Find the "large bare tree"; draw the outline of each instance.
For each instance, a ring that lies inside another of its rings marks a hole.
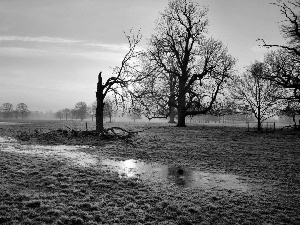
[[[299,73],[300,63],[300,0],[295,0],[287,1],[277,0],[273,5],[279,7],[281,13],[285,18],[280,27],[281,32],[286,41],[286,44],[268,44],[264,39],[258,39],[263,42],[262,46],[269,48],[278,48],[278,50],[268,54],[266,61],[270,66],[272,70],[272,73],[265,77],[286,89],[293,89],[294,98],[300,102],[300,77]]]
[[[202,8],[196,3],[186,0],[170,0],[168,6],[157,21],[155,32],[151,37],[148,51],[151,57],[151,60],[155,61],[157,66],[162,69],[164,73],[177,79],[178,81],[178,90],[174,96],[176,101],[171,101],[171,106],[177,107],[178,115],[178,121],[177,126],[181,127],[185,125],[185,117],[188,115],[197,115],[209,111],[217,97],[217,95],[222,88],[223,84],[229,76],[232,69],[236,61],[228,54],[227,50],[221,42],[208,37],[207,39],[206,34],[208,23],[206,8]]]

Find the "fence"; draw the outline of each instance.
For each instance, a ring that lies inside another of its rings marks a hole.
[[[261,124],[261,130],[263,131],[270,132],[274,132],[276,129],[276,123],[274,122],[264,122],[262,123]],[[250,129],[256,129],[257,131],[258,127],[258,123],[256,122],[246,122],[248,131],[252,130]]]
[[[245,127],[248,131],[252,130],[256,130],[258,129],[258,125],[256,121],[250,121],[230,120],[222,120],[224,119],[216,120],[211,120],[204,118],[206,117],[198,118],[200,117],[196,117],[194,118],[186,118],[186,123],[193,124],[200,124],[212,126],[228,126],[241,127]],[[283,128],[284,127],[290,125],[290,123],[284,123],[276,122],[272,121],[274,122],[265,122],[261,123],[261,130],[265,132],[273,132],[277,129]]]

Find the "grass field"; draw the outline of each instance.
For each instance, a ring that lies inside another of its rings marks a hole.
[[[202,224],[300,224],[300,134],[291,130],[284,130],[268,133],[247,132],[247,128],[222,126],[194,125],[183,128],[178,128],[166,123],[107,123],[106,126],[118,126],[139,132],[129,140],[105,140],[95,137],[48,135],[50,131],[68,127],[72,129],[86,130],[86,122],[34,121],[26,121],[24,124],[0,124],[0,212],[0,224]],[[96,158],[100,162],[102,158],[120,161],[134,159],[149,165],[154,163],[169,168],[180,168],[184,171],[199,171],[209,175],[205,184],[191,187],[182,186],[164,180],[160,182],[148,181],[140,176],[127,176],[99,163],[89,164],[72,164],[74,158],[70,159],[62,154],[55,154],[55,149],[63,148],[67,146],[83,145],[68,152],[80,154],[79,160],[84,155]],[[212,175],[220,174],[226,177],[234,177],[235,183],[224,185],[225,181],[208,179]],[[7,137],[20,137],[22,133],[30,133],[31,137],[21,140],[10,139]],[[88,129],[94,129],[94,122],[88,122]],[[59,146],[50,150],[52,145]],[[235,187],[242,184],[244,188]]]

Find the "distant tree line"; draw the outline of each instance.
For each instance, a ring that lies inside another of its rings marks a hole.
[[[84,102],[82,101],[75,104],[74,108],[65,108],[57,111],[54,115],[55,118],[61,120],[79,120],[83,121],[85,119],[89,119],[94,120],[96,116],[96,109],[97,105],[95,100],[92,104],[88,105]],[[122,117],[126,116],[134,120],[142,118],[141,117],[141,113],[139,109],[132,107],[127,106],[128,109],[126,113],[122,110],[120,106],[118,106],[118,103],[112,100],[114,99],[110,98],[107,98],[104,103],[104,111],[103,109],[104,118],[108,119],[109,123],[110,121],[111,123],[113,118],[118,116]]]
[[[20,118],[22,119],[27,118],[30,114],[30,112],[27,105],[25,103],[21,103],[17,104],[15,108],[14,108],[13,104],[9,103],[3,103],[1,107],[0,108],[0,116],[5,119],[10,119],[14,118],[16,119]]]
[[[4,104],[0,105],[0,118],[5,119],[54,119],[55,117],[54,118],[55,113],[50,110],[45,112],[39,111],[30,111],[26,103],[21,103],[17,104],[14,108],[14,105],[10,103],[2,103]]]

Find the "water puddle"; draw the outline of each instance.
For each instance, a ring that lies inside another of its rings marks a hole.
[[[96,156],[80,151],[78,151],[89,147],[85,146],[69,146],[65,145],[51,146],[27,145],[22,145],[12,138],[6,138],[0,137],[0,150],[2,151],[36,155],[42,157],[47,157],[51,156],[56,158],[59,160],[65,160],[73,165],[87,167],[91,167],[100,169],[104,167],[108,168],[109,170],[117,172],[120,177],[131,178],[137,178],[144,181],[153,183],[173,185],[188,188],[194,188],[198,187],[206,189],[217,189],[238,190],[244,192],[248,191],[250,188],[247,182],[241,177],[235,175],[220,173],[215,173],[205,172],[194,169],[187,168],[177,165],[170,166],[157,163],[147,163],[132,159],[123,161],[105,158],[102,156]]]
[[[106,159],[99,162],[104,166],[106,166],[115,171],[119,173],[120,176],[124,177],[133,178],[137,178],[151,182],[166,183],[173,185],[190,188],[200,187],[202,188],[209,189],[218,188],[230,190],[237,190],[245,192],[249,190],[248,184],[242,181],[239,176],[235,175],[218,173],[203,172],[198,170],[186,168],[179,166],[169,166],[156,163],[149,164],[141,161],[130,159],[131,160],[119,161],[110,159]]]
[[[91,155],[83,152],[75,151],[81,149],[89,147],[85,146],[74,146],[60,145],[52,146],[30,145],[21,145],[15,140],[11,138],[6,138],[0,137],[0,151],[13,152],[35,155],[37,156],[46,157],[52,156],[60,160],[64,159],[71,163],[71,164],[86,167],[93,166],[99,163],[97,159]]]

